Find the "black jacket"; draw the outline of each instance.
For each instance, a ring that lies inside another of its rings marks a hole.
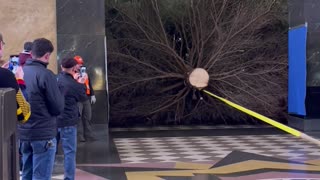
[[[16,90],[16,93],[19,89],[19,87],[15,77],[13,73],[7,69],[3,68],[0,67],[0,88],[12,88]]]
[[[64,110],[58,117],[58,127],[63,127],[72,126],[76,125],[79,118],[79,109],[77,103],[83,101],[85,101],[87,98],[86,92],[85,85],[79,83],[75,80],[74,80],[73,76],[67,73],[63,72],[61,72],[58,76],[58,84],[61,89],[62,89],[65,101]]]
[[[22,91],[19,91],[19,86],[13,73],[7,69],[1,68],[0,66],[0,88],[13,88],[17,93],[16,99],[17,101],[17,118],[19,122],[24,122],[28,120],[30,115],[30,107],[28,103],[26,101],[21,92]],[[25,87],[21,86],[20,87],[25,89]]]
[[[23,68],[24,72],[24,78],[26,86],[26,91],[28,96],[28,100],[30,104],[32,113],[30,118],[28,122],[24,124],[18,126],[18,131],[20,140],[24,141],[39,140],[47,140],[51,139],[55,137],[57,132],[57,126],[56,117],[63,111],[64,105],[64,101],[63,97],[60,92],[58,85],[56,76],[51,71],[46,68],[47,64],[37,60],[28,60]]]

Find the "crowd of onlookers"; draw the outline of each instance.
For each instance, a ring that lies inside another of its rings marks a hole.
[[[77,141],[83,142],[95,139],[91,127],[91,106],[96,100],[83,60],[81,56],[69,57],[64,57],[59,63],[62,72],[57,75],[47,68],[51,58],[54,47],[50,40],[43,38],[36,39],[32,42],[26,42],[22,52],[17,55],[11,55],[8,61],[2,60],[6,44],[0,32],[0,58],[2,65],[0,69],[0,88],[13,88],[16,92],[17,110],[19,150],[21,157],[21,174],[22,180],[50,180],[58,145],[60,141],[64,157],[64,180],[74,180],[75,176]]]

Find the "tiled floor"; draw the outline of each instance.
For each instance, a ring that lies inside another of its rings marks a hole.
[[[139,163],[172,162],[202,162],[216,160],[226,157],[230,153],[235,150],[273,157],[283,158],[293,160],[300,160],[315,159],[320,157],[320,149],[318,146],[297,138],[290,135],[269,135],[247,136],[244,135],[240,136],[217,136],[205,137],[201,136],[189,137],[173,137],[151,138],[126,138],[114,139],[121,158],[121,163]]]
[[[314,145],[269,127],[256,127],[210,128],[201,128],[197,129],[183,128],[162,128],[161,130],[149,129],[139,129],[136,131],[132,129],[123,130],[117,129],[107,133],[105,126],[100,125],[96,127],[96,131],[100,140],[93,142],[79,143],[78,147],[77,162],[77,180],[156,180],[258,180],[270,179],[274,180],[295,179],[303,180],[308,179],[313,180],[320,179],[320,148]],[[61,158],[56,163],[53,180],[63,179],[63,170]]]

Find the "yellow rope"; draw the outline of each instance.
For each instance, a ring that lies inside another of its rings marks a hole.
[[[206,90],[204,90],[202,91],[209,95],[216,98],[225,103],[236,109],[237,109],[247,114],[265,122],[273,126],[291,134],[298,137],[301,137],[301,132],[285,125],[278,122],[260,114],[248,109],[243,107],[228,100],[218,96]]]

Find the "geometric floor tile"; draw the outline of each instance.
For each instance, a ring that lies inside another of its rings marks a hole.
[[[282,134],[278,135],[259,135],[253,136],[249,135],[235,136],[212,136],[180,137],[133,138],[117,138],[113,140],[118,150],[120,157],[122,163],[135,163],[170,162],[188,162],[211,161],[223,158],[232,151],[239,151],[263,155],[273,157],[294,160],[304,160],[319,159],[320,153],[320,148],[316,145],[287,134]]]
[[[279,159],[273,157],[263,156],[255,154],[237,151],[231,153],[223,159],[210,167],[208,164],[196,164],[192,165],[192,163],[186,164],[182,164],[179,166],[191,166],[195,169],[181,170],[151,171],[128,171],[126,174],[128,180],[146,179],[151,180],[158,180],[162,179],[169,180],[204,180],[202,179],[211,180],[240,180],[275,179],[280,180],[284,179],[305,180],[303,179],[314,180],[320,178],[320,165],[307,164],[303,162],[292,162]]]
[[[83,180],[190,180],[292,180],[315,180],[320,179],[320,152],[318,146],[286,134],[270,129],[253,128],[249,129],[235,129],[195,130],[193,127],[185,131],[172,131],[162,130],[155,132],[146,131],[132,132],[116,132],[109,134],[105,130],[105,126],[97,125],[95,128],[95,132],[99,133],[99,140],[94,142],[78,143],[76,180]],[[63,156],[58,155],[56,161],[52,180],[59,180],[63,179]],[[176,137],[168,137],[169,134]]]

